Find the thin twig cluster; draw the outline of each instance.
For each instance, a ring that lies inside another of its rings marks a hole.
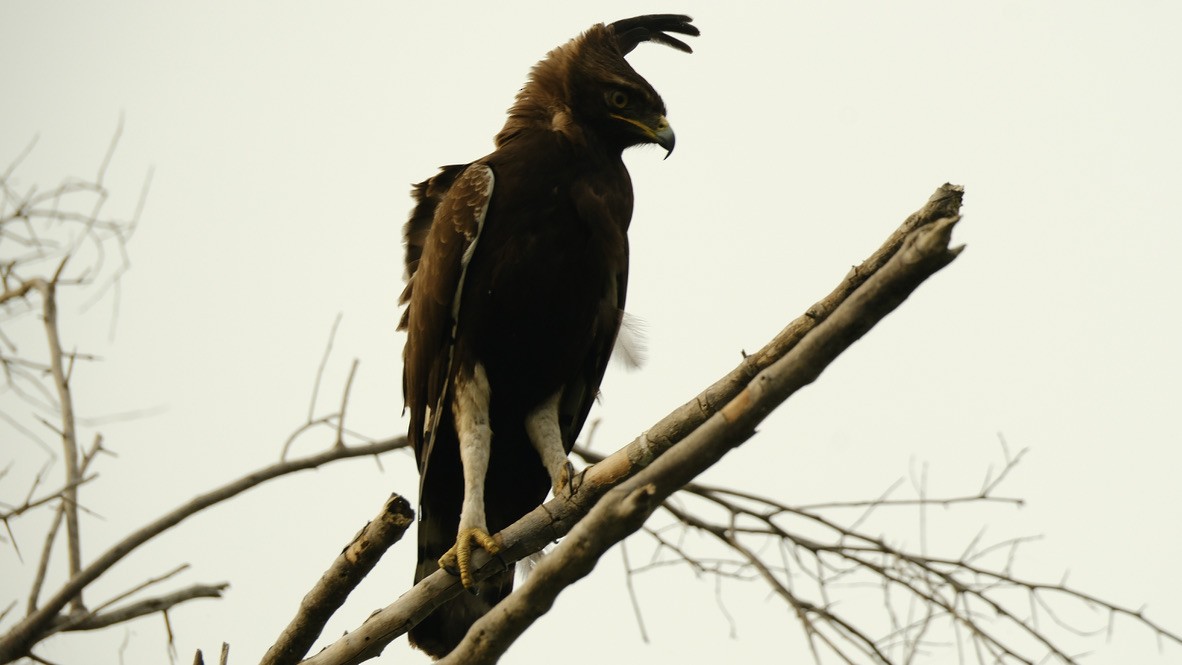
[[[195,583],[144,598],[144,591],[173,581],[189,567],[182,563],[95,604],[83,601],[87,588],[132,552],[187,518],[267,481],[339,460],[374,456],[407,446],[404,436],[377,440],[351,432],[344,427],[344,411],[310,419],[291,436],[281,460],[203,494],[137,528],[92,560],[83,560],[81,521],[88,513],[78,491],[96,480],[95,461],[108,449],[101,433],[79,414],[70,385],[80,362],[96,359],[71,347],[69,332],[80,324],[63,318],[63,303],[87,305],[114,294],[117,307],[119,281],[130,266],[126,248],[139,222],[151,177],[147,178],[138,204],[130,217],[109,216],[104,210],[109,196],[104,181],[121,133],[117,131],[94,179],[69,178],[50,190],[21,186],[16,175],[32,144],[0,176],[0,363],[4,382],[0,393],[7,401],[25,405],[27,418],[7,406],[0,413],[4,426],[46,452],[47,460],[15,501],[0,502],[0,517],[9,544],[20,561],[35,566],[24,599],[8,598],[0,609],[0,664],[23,658],[45,663],[35,650],[38,644],[60,632],[97,630],[154,614],[161,615],[172,648],[169,609],[197,598],[220,598],[228,583]],[[11,523],[39,510],[52,511],[37,558],[29,563]],[[297,436],[321,426],[329,427],[336,437],[326,449],[288,460],[287,449]],[[46,588],[55,556],[65,549],[65,581],[55,588]],[[54,489],[46,489],[59,462],[64,478]],[[43,340],[43,348],[28,348],[25,339]],[[83,449],[80,441],[84,433],[92,442]],[[7,481],[9,467],[0,471],[0,481]],[[345,436],[358,443],[346,446]],[[348,402],[348,385],[342,402]],[[56,448],[45,441],[57,440]]]
[[[651,520],[643,529],[656,546],[648,563],[627,567],[630,589],[632,576],[671,565],[686,565],[695,573],[724,579],[760,582],[782,600],[806,636],[815,663],[910,663],[932,657],[946,663],[950,649],[961,663],[1077,662],[1079,657],[1062,644],[1067,638],[1091,636],[1102,630],[1063,616],[1075,606],[1107,615],[1099,622],[1110,630],[1115,617],[1126,616],[1151,629],[1161,639],[1182,645],[1182,636],[1148,619],[1141,610],[1119,606],[1061,582],[1049,584],[1022,578],[1015,571],[1019,547],[1034,538],[1013,538],[985,545],[980,531],[956,555],[936,556],[926,553],[925,514],[929,508],[987,504],[1018,507],[1022,499],[997,495],[999,485],[1019,463],[1026,449],[1011,457],[1003,439],[1004,464],[997,476],[988,475],[977,493],[948,497],[927,497],[921,484],[918,498],[893,499],[901,479],[880,496],[869,500],[792,506],[775,499],[729,488],[692,483],[661,505],[670,521]],[[868,526],[877,512],[901,509],[915,512],[920,517],[919,547],[902,546],[870,531]],[[705,534],[715,541],[715,547],[702,547],[695,534]],[[879,603],[867,602],[869,589],[878,589]],[[579,450],[586,460],[599,459],[594,453]]]
[[[34,186],[22,189],[14,175],[34,146],[33,142],[0,175],[0,307],[0,367],[4,375],[4,392],[24,403],[31,413],[23,420],[10,411],[3,416],[7,426],[53,453],[35,427],[57,439],[65,477],[60,489],[34,499],[46,479],[48,466],[35,476],[24,502],[4,509],[0,515],[14,548],[19,548],[10,528],[10,521],[32,509],[51,503],[57,506],[27,602],[28,612],[36,611],[55,540],[64,523],[69,575],[77,575],[81,568],[78,488],[94,477],[85,475],[98,453],[104,450],[98,436],[88,450],[81,451],[71,380],[77,363],[94,359],[73,349],[64,339],[59,306],[67,294],[86,291],[97,284],[99,296],[117,283],[129,265],[125,248],[135,230],[144,198],[131,218],[110,217],[103,211],[109,197],[104,182],[119,136],[117,131],[94,179],[67,179],[45,192]],[[12,329],[39,317],[45,349],[28,349],[17,345]],[[80,592],[68,601],[76,623],[95,614],[87,610]],[[108,268],[108,255],[114,252],[121,259],[114,268]]]

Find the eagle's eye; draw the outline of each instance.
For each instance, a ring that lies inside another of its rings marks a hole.
[[[622,109],[627,107],[629,100],[628,95],[624,92],[620,90],[614,90],[608,93],[607,98],[608,103],[613,107],[617,109]]]

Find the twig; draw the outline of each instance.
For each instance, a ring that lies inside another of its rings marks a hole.
[[[167,607],[161,611],[161,614],[166,633],[166,644],[170,663],[175,663],[176,659],[175,637],[171,625],[169,613]]]
[[[0,514],[0,521],[6,522],[27,512],[48,503],[63,497],[68,490],[74,489],[95,479],[97,474],[81,477],[73,486],[65,487],[51,494],[35,500],[27,500],[21,505],[13,508]]]
[[[26,146],[13,160],[2,174],[0,174],[0,182],[6,183],[25,158],[31,153],[39,139],[39,136],[34,136]]]
[[[161,575],[150,579],[128,590],[121,593],[84,613],[59,618],[59,620],[54,622],[54,632],[72,630],[77,626],[84,624],[107,608],[149,587],[172,578],[189,568],[189,564],[185,563],[178,566],[172,570]]]
[[[124,115],[121,111],[117,125],[102,161],[101,162],[94,181],[97,187],[102,189],[107,170],[109,167],[123,132],[124,122]]]
[[[329,357],[331,352],[338,328],[344,314],[338,312],[333,322],[327,342],[320,362],[317,369],[316,375],[307,415],[307,420],[310,424],[314,417],[316,403],[319,390],[322,383],[323,375]]]
[[[627,548],[627,540],[621,543],[620,549],[625,572],[625,584],[632,607],[641,639],[645,644],[649,644],[649,638],[645,626],[643,615],[633,582],[634,571],[629,560]]]
[[[59,626],[54,627],[53,632],[70,632],[94,630],[104,628],[158,612],[164,612],[184,602],[199,598],[221,598],[225,590],[230,586],[226,583],[218,584],[201,584],[193,585],[165,595],[147,599],[104,613],[93,613],[79,620],[67,619]]]
[[[352,385],[359,364],[359,360],[355,358],[352,363],[342,396],[338,419],[335,446],[342,447],[345,445],[343,437],[345,418]]]
[[[47,530],[38,564],[38,568],[30,589],[27,607],[27,613],[31,614],[35,611],[42,586],[46,577],[54,543],[64,517],[65,506],[63,501],[57,508],[50,526]],[[97,435],[90,449],[85,453],[79,470],[81,474],[85,474],[98,453],[104,450],[102,446],[103,439],[101,435]]]

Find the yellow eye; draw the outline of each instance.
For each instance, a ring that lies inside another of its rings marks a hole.
[[[626,107],[629,101],[628,96],[625,92],[618,90],[614,90],[608,94],[608,101],[610,105],[618,109],[622,109]]]

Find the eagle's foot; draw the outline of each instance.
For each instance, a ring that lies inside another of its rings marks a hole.
[[[560,468],[553,481],[553,493],[555,497],[573,498],[582,482],[582,474],[576,473],[573,465],[567,460]]]
[[[470,591],[474,591],[475,583],[472,578],[471,563],[471,557],[473,545],[478,545],[490,554],[497,554],[500,550],[500,545],[496,539],[480,528],[460,529],[456,544],[439,558],[440,567],[453,573],[457,571],[464,587]]]

